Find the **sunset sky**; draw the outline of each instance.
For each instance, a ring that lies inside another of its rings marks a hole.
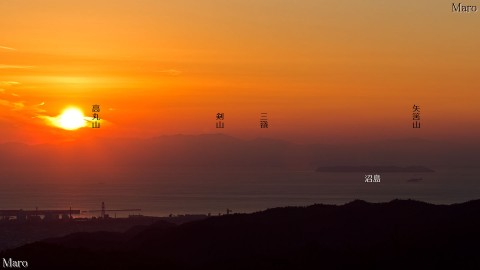
[[[373,1],[267,0],[258,1],[238,0],[182,0],[168,1],[146,0],[88,0],[76,1],[54,0],[0,0],[0,142],[44,143],[91,137],[132,137],[147,138],[161,135],[223,133],[242,138],[269,137],[298,142],[363,141],[391,138],[420,137],[441,140],[475,140],[480,134],[479,84],[480,58],[479,13],[457,14],[451,12],[451,1]],[[86,127],[75,130],[65,130],[50,124],[48,119],[56,117],[69,106],[77,107],[90,118],[93,104],[101,104],[100,118],[104,121],[100,129]],[[422,129],[412,129],[412,107],[420,104]],[[215,129],[215,114],[225,112],[225,130]],[[268,112],[269,129],[259,129],[260,112]]]

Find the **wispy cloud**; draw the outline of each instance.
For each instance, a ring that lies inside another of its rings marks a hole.
[[[11,91],[10,89],[6,88],[7,89],[0,88],[0,105],[8,108],[13,111],[23,111],[28,114],[36,114],[40,113],[44,111],[37,105],[27,105],[26,101],[22,100],[20,95]],[[19,84],[18,82],[0,82],[0,85],[14,85]]]
[[[8,65],[0,64],[0,69],[29,69],[33,68],[33,66],[19,65]]]
[[[38,115],[34,117],[44,120],[45,122],[48,126],[59,127],[59,116],[54,117],[46,115]]]
[[[46,110],[41,107],[45,105],[45,102],[41,102],[41,103],[31,106],[31,110],[38,114],[40,114],[46,112]]]
[[[14,110],[20,110],[24,108],[25,106],[24,101],[20,101],[22,102],[13,102],[12,105],[13,103]]]
[[[5,86],[9,86],[18,85],[21,83],[14,81],[0,81],[0,85]]]
[[[0,99],[0,105],[10,108],[10,109],[15,111],[24,109],[25,108],[25,104],[24,101],[13,101],[6,99]]]
[[[35,105],[35,106],[39,112],[44,112],[47,111],[39,107],[46,105],[45,104],[45,102],[41,102],[40,104]]]
[[[9,47],[5,46],[0,46],[0,49],[13,51],[17,51],[15,50],[17,49]]]
[[[58,116],[54,117],[46,115],[38,115],[34,117],[44,120],[49,126],[56,126],[58,125],[58,121],[59,117]]]
[[[65,121],[63,118],[62,114],[60,114],[56,116],[40,115],[34,116],[37,118],[44,120],[47,125],[49,126],[58,128],[63,129],[68,129],[70,128],[65,128]],[[84,115],[83,120],[83,124],[75,128],[71,128],[73,129],[89,127],[92,118]],[[106,122],[102,118],[102,123]]]
[[[164,75],[174,76],[178,76],[183,73],[182,72],[182,71],[174,69],[168,69],[164,70],[160,70],[155,72],[166,74]]]

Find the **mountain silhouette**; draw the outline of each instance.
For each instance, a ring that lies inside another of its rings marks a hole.
[[[123,234],[115,233],[81,233],[31,244],[0,254],[4,258],[16,258],[29,261],[30,269],[315,269],[477,269],[480,265],[478,251],[480,216],[480,200],[451,205],[436,205],[410,200],[395,200],[388,203],[370,203],[358,200],[341,206],[327,205],[315,205],[307,207],[294,207],[276,208],[251,214],[237,214],[220,216],[178,225],[161,222],[148,227],[132,229]]]

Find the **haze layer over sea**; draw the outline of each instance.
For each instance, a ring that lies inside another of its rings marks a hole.
[[[163,167],[128,170],[111,170],[105,169],[89,173],[89,168],[77,169],[79,173],[58,169],[52,174],[52,168],[31,168],[28,172],[28,179],[19,168],[2,169],[3,180],[0,186],[0,209],[69,209],[93,210],[101,208],[101,201],[105,202],[108,209],[140,208],[143,215],[165,216],[171,214],[213,214],[225,213],[227,208],[235,212],[253,212],[275,207],[290,206],[304,206],[317,203],[332,204],[342,204],[358,199],[374,202],[384,202],[396,199],[412,199],[439,204],[457,203],[480,198],[480,168],[464,168],[432,167],[435,173],[368,173],[380,175],[380,183],[365,183],[365,173],[320,173],[312,169],[298,170],[278,168],[223,168],[182,167],[168,168]],[[119,212],[118,217],[139,213]],[[413,179],[417,181],[407,181]]]

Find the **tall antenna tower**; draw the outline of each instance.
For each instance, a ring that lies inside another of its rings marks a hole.
[[[101,218],[105,218],[105,214],[106,216],[105,211],[105,204],[106,203],[102,202],[101,214]]]

